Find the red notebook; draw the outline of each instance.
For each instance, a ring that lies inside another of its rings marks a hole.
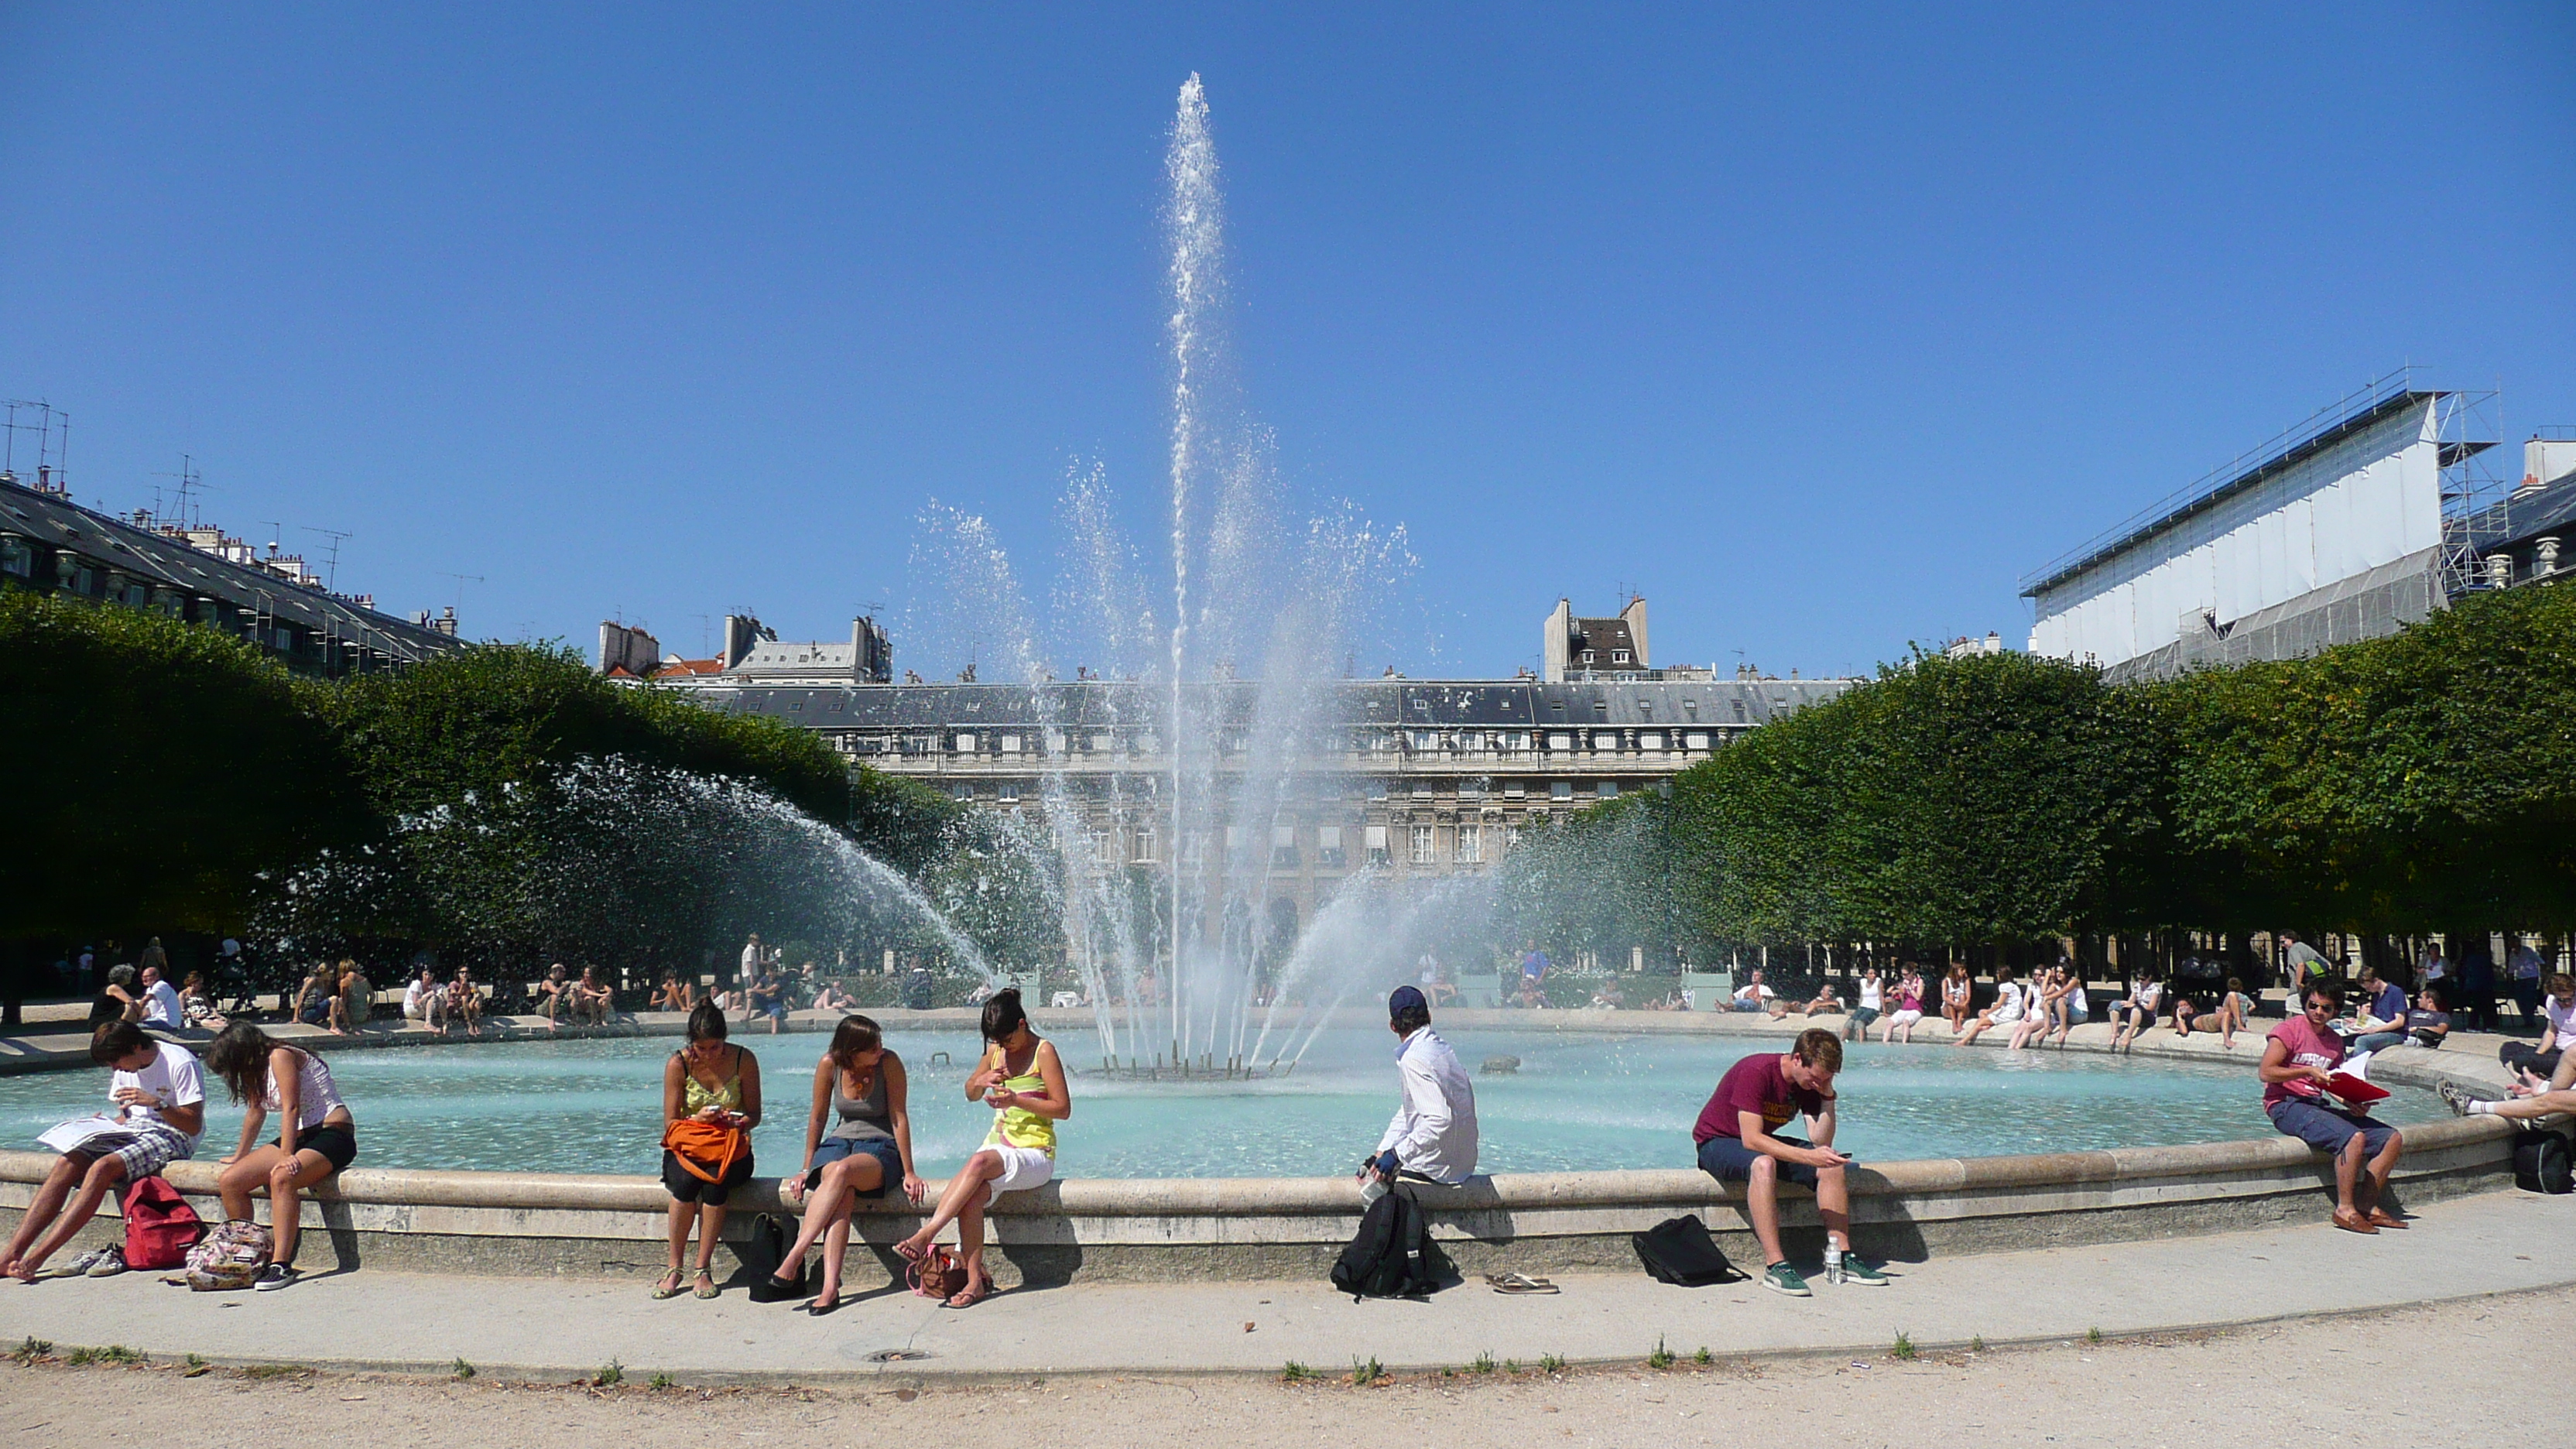
[[[2326,1090],[2350,1104],[2357,1106],[2370,1104],[2391,1096],[2389,1091],[2348,1073],[2338,1072],[2331,1075]]]

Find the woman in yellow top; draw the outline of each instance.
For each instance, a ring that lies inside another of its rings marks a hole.
[[[683,1263],[693,1222],[698,1230],[694,1297],[711,1300],[719,1295],[711,1274],[712,1256],[722,1234],[730,1192],[748,1180],[753,1169],[748,1136],[763,1114],[759,1067],[752,1053],[728,1042],[726,1017],[711,1002],[702,1002],[693,1010],[687,1026],[687,1044],[666,1061],[663,1086],[666,1142],[672,1125],[687,1119],[740,1132],[739,1150],[711,1182],[689,1170],[666,1145],[661,1176],[672,1200],[669,1211],[669,1269],[651,1296],[666,1300],[682,1292]]]
[[[1036,1188],[1050,1179],[1054,1170],[1055,1124],[1071,1115],[1067,1076],[1054,1047],[1030,1030],[1018,989],[1004,989],[984,1004],[981,1028],[987,1047],[964,1087],[968,1100],[980,1099],[996,1110],[995,1123],[985,1142],[944,1189],[935,1211],[917,1232],[895,1247],[906,1260],[920,1261],[939,1232],[951,1220],[958,1222],[960,1258],[968,1277],[965,1287],[944,1302],[947,1308],[970,1308],[992,1292],[982,1260],[985,1210],[999,1193]]]

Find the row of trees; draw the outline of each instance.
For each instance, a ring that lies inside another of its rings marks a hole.
[[[998,836],[1005,829],[914,783],[850,768],[814,735],[764,718],[703,709],[678,696],[611,685],[557,646],[479,647],[396,672],[334,683],[292,676],[239,640],[157,615],[11,591],[0,594],[1,755],[14,763],[12,868],[0,874],[0,940],[37,941],[186,932],[266,934],[300,954],[355,952],[379,958],[425,945],[511,975],[554,957],[647,967],[692,964],[756,931],[808,941],[941,947],[894,895],[915,882],[994,934],[986,949],[1007,953],[1032,912],[1019,909],[1044,888]],[[850,845],[890,864],[900,884],[851,856]]]
[[[1655,794],[1623,798],[1562,822],[1519,850],[1504,870],[1504,929],[1595,950],[1642,940],[1703,960],[1737,943],[1866,940],[1941,949],[2187,928],[2233,935],[2290,927],[2379,935],[2498,929],[2566,932],[2576,917],[2576,590],[2536,588],[2476,596],[2396,635],[2291,661],[2200,671],[2171,680],[2113,686],[2094,669],[2018,653],[1956,658],[1919,654],[1837,699],[1759,729]]]

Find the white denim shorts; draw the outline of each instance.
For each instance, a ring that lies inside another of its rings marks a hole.
[[[1041,1149],[1001,1145],[992,1145],[981,1149],[998,1154],[1003,1168],[1002,1174],[991,1181],[987,1204],[999,1194],[1037,1188],[1052,1178],[1054,1166],[1053,1156]]]

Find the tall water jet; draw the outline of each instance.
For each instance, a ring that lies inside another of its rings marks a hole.
[[[1215,153],[1202,81],[1194,71],[1182,85],[1165,165],[1170,190],[1164,219],[1170,247],[1167,281],[1172,303],[1167,328],[1174,367],[1170,467],[1174,607],[1170,646],[1170,727],[1167,733],[1173,861],[1169,875],[1175,956],[1170,985],[1175,1056],[1187,1053],[1189,980],[1178,959],[1185,933],[1180,868],[1184,836],[1185,721],[1190,605],[1191,496],[1193,477],[1203,465],[1200,388],[1207,370],[1210,330],[1221,293],[1222,214]]]

